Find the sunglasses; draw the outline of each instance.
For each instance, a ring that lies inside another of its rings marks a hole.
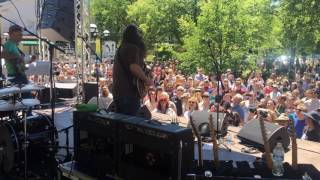
[[[197,102],[190,101],[189,104],[195,104]]]
[[[179,89],[177,89],[177,91],[181,91],[181,92],[185,90]]]
[[[166,102],[168,100],[164,99],[161,99],[158,101],[162,102]]]

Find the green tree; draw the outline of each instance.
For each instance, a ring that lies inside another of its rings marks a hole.
[[[97,25],[100,32],[101,32],[107,29],[111,32],[111,38],[117,42],[120,40],[122,31],[129,23],[127,19],[127,12],[128,6],[135,2],[133,1],[135,0],[115,0],[117,1],[111,0],[95,0],[91,1],[91,12],[90,12],[94,23],[95,21]]]
[[[309,54],[319,50],[316,48],[319,47],[319,34],[320,22],[319,18],[320,14],[320,1],[314,0],[283,0],[280,6],[279,15],[283,25],[282,41],[284,48],[288,49],[291,55],[291,62],[292,64],[296,56],[307,53]]]
[[[143,32],[144,36],[146,42],[149,47],[153,47],[154,44],[163,43],[176,44],[181,42],[181,33],[179,29],[178,19],[184,15],[193,13],[192,8],[194,8],[194,2],[187,0],[138,0],[128,7],[128,19],[134,22],[139,25]]]
[[[256,64],[248,61],[255,61],[258,57],[263,55],[265,51],[275,45],[269,42],[273,38],[272,34],[276,34],[276,30],[269,26],[274,21],[272,15],[270,15],[270,8],[269,3],[265,0],[254,1],[252,0],[233,0],[235,1],[220,0],[216,1],[204,1],[200,3],[200,14],[197,20],[197,24],[192,21],[192,18],[188,17],[184,17],[179,20],[180,28],[184,35],[183,42],[183,52],[176,54],[182,61],[181,65],[185,69],[190,68],[190,71],[194,71],[194,64],[204,67],[206,70],[210,71],[214,70],[214,64],[220,63],[222,70],[230,66],[235,71],[240,71],[250,65],[253,67]]]

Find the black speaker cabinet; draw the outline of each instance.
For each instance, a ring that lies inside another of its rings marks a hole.
[[[38,98],[39,98],[41,104],[51,103],[50,102],[50,88],[46,87],[47,88],[42,89],[39,94]],[[55,100],[56,103],[57,101],[58,93],[54,87],[53,90],[53,96]]]
[[[237,135],[242,142],[253,146],[257,148],[261,151],[264,151],[264,145],[261,133],[260,127],[260,123],[258,119],[254,119],[243,126],[243,127]],[[288,147],[290,143],[290,139],[286,128],[282,126],[273,123],[267,122],[265,122],[265,124],[267,135],[268,143],[269,141],[271,152],[275,146],[277,142],[281,142],[284,148],[284,149],[288,149]]]
[[[117,114],[111,114],[105,115],[98,113],[74,112],[74,133],[75,155],[75,161],[77,161],[80,169],[81,169],[88,174],[101,179],[105,179],[106,175],[114,175],[117,171],[116,167],[117,167],[118,148],[117,144],[118,140],[118,119],[127,117]]]
[[[86,82],[88,83],[84,83],[83,89],[84,93],[84,103],[87,103],[92,97],[96,97],[97,95],[97,89],[98,87],[96,82]]]
[[[74,0],[45,0],[43,6],[43,13],[42,11],[40,26],[42,35],[48,38],[49,40],[54,41],[66,41],[64,42],[73,41],[74,39],[75,30],[74,7]]]
[[[192,164],[194,157],[194,146],[192,132],[190,128],[185,128],[170,124],[162,124],[156,121],[148,121],[136,117],[134,118],[125,120],[120,124],[119,131],[119,174],[121,178],[128,180],[171,180],[184,179],[184,175],[188,172]]]

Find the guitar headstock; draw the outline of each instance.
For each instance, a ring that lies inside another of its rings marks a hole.
[[[289,124],[288,122],[289,126],[288,131],[290,137],[292,138],[296,138],[296,133],[294,125],[293,116],[291,113],[288,117],[289,117]]]

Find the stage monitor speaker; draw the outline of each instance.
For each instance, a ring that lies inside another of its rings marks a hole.
[[[217,112],[195,111],[194,111],[191,115],[192,118],[195,125],[201,133],[201,127],[209,124],[209,118],[210,114],[212,115],[213,119],[213,124],[214,128],[219,134],[219,135],[223,136],[223,137],[227,135],[228,121],[227,122],[225,118],[227,113],[219,112],[219,115]],[[191,125],[189,121],[188,123],[188,127],[191,128]],[[218,126],[217,125],[217,121],[219,122]],[[218,131],[217,129],[218,128]]]
[[[173,180],[184,179],[185,174],[189,171],[194,159],[194,146],[192,130],[188,128],[184,128],[173,124],[163,124],[157,121],[151,120],[147,120],[136,117],[131,119],[123,120],[119,127],[119,174],[121,178],[128,180]]]
[[[244,125],[243,127],[237,135],[242,142],[246,144],[251,145],[259,149],[259,150],[264,152],[264,145],[261,133],[260,127],[260,123],[258,119],[254,119]],[[268,142],[269,142],[271,151],[272,151],[274,147],[275,147],[277,142],[281,142],[284,148],[284,149],[288,150],[288,147],[290,143],[290,140],[289,135],[286,128],[282,126],[269,122],[265,122],[265,124]]]
[[[97,97],[97,89],[98,87],[96,82],[86,82],[88,83],[84,83],[83,89],[84,93],[84,103],[88,103],[89,100],[93,97]]]
[[[74,7],[74,0],[45,0],[43,5],[43,9],[41,17],[40,28],[41,34],[49,39],[49,40],[54,41],[61,41],[70,42],[74,41],[75,28]]]

